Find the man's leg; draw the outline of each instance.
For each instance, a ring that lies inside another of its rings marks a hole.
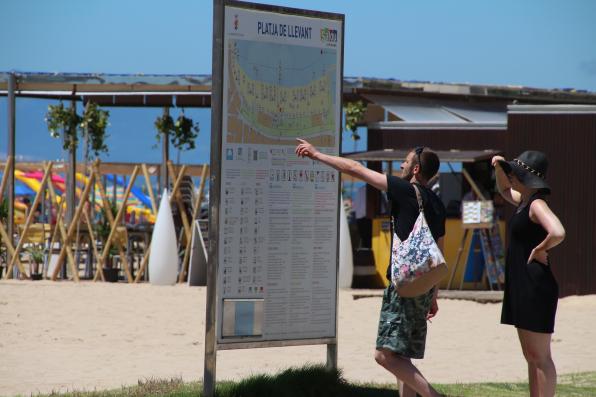
[[[400,397],[417,397],[418,395],[415,390],[411,389],[408,385],[401,381],[398,381]]]
[[[552,359],[550,346],[551,342],[551,334],[541,333],[518,329],[518,334],[526,360],[527,360],[530,374],[530,387],[531,397],[551,397],[555,395],[556,381],[556,369]]]
[[[386,349],[377,349],[375,352],[375,360],[405,384],[400,388],[401,392],[401,397],[415,397],[415,392],[424,397],[440,397],[441,395],[431,386],[418,369],[414,366],[409,358],[402,357]]]

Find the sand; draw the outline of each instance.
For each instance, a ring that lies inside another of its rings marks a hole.
[[[179,377],[186,381],[199,380],[203,377],[205,288],[184,286],[158,287],[146,284],[136,285],[96,283],[0,281],[0,396],[54,391],[103,389],[136,384],[139,379]],[[514,327],[499,325],[500,304],[482,304],[469,301],[440,299],[440,312],[429,326],[426,358],[415,362],[432,383],[526,380],[526,370]],[[339,296],[338,362],[347,380],[367,382],[393,382],[394,378],[373,361],[373,352],[381,297],[353,298],[363,291],[341,290]],[[596,296],[562,298],[559,303],[556,331],[553,337],[553,355],[560,374],[596,370]],[[306,363],[325,363],[326,346],[301,346],[297,347],[220,351],[217,356],[217,379],[238,379],[254,373],[272,373],[289,366],[300,366]]]

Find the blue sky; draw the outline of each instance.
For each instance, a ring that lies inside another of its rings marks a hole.
[[[345,75],[427,81],[520,85],[545,88],[574,88],[596,92],[596,0],[509,0],[491,1],[465,0],[357,1],[333,0],[321,1],[307,0],[297,1],[281,0],[267,3],[342,13],[346,15]],[[3,0],[0,4],[0,70],[96,73],[211,74],[212,1],[208,0],[157,1],[153,0],[54,0]],[[108,161],[160,161],[160,150],[152,148],[154,141],[153,121],[161,111],[157,109],[116,109],[111,109],[110,146]],[[63,156],[59,142],[49,137],[43,118],[48,102],[20,98],[17,102],[17,154],[32,159],[55,159]],[[196,163],[207,161],[209,149],[209,110],[187,109],[186,113],[201,124],[201,131],[197,151],[182,154],[182,161]],[[0,97],[0,153],[6,152],[6,99]]]

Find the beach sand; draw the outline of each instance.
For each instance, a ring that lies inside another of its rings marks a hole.
[[[104,389],[136,384],[141,379],[179,377],[186,381],[199,380],[203,377],[205,288],[180,285],[168,287],[99,283],[0,281],[0,396],[54,391]],[[499,324],[500,304],[482,304],[469,301],[441,299],[439,314],[429,325],[426,358],[415,362],[431,382],[439,383],[526,380],[526,369],[514,327]],[[373,355],[381,297],[377,296],[354,299],[354,294],[362,294],[362,290],[340,290],[339,297],[338,363],[349,381],[390,383],[395,379],[374,362]],[[596,370],[596,295],[560,299],[552,349],[559,374]],[[286,367],[325,362],[326,346],[301,346],[295,347],[219,351],[217,357],[217,379],[239,379],[255,373],[273,373]]]

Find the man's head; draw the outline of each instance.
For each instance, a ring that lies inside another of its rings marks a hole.
[[[411,181],[414,176],[418,182],[425,184],[438,172],[440,163],[438,156],[431,149],[424,147],[419,147],[411,151],[410,151],[405,160],[401,165],[402,173],[402,178]]]

